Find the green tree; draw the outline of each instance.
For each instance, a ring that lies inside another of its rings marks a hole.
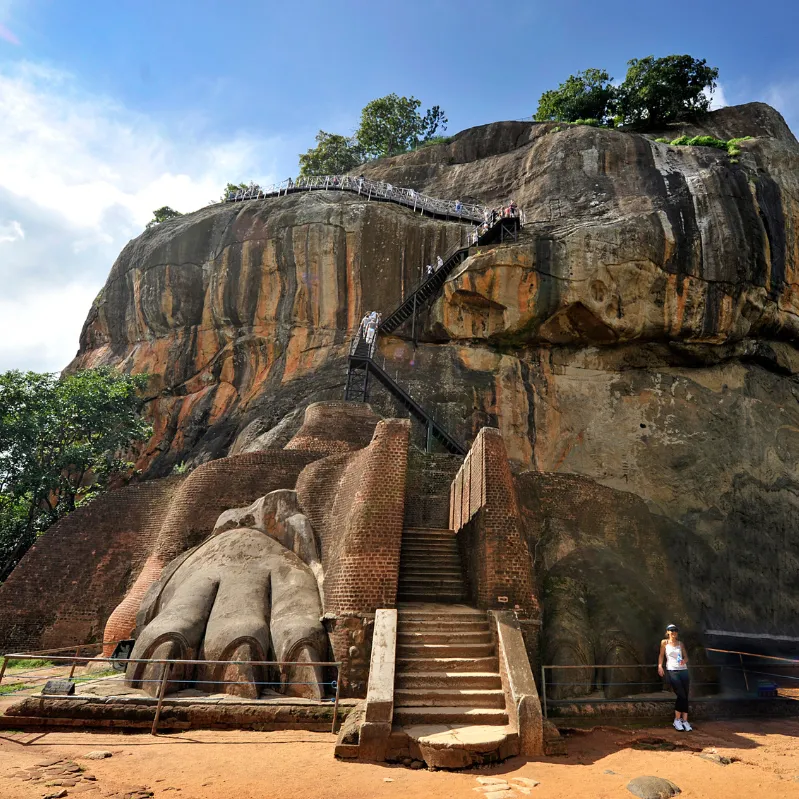
[[[364,161],[363,153],[355,138],[330,133],[320,130],[316,136],[317,146],[308,150],[305,154],[299,156],[301,176],[334,175],[346,173]]]
[[[423,117],[418,111],[422,102],[413,97],[400,97],[393,93],[384,97],[376,99],[367,104],[362,110],[360,127],[356,133],[358,144],[366,155],[379,157],[401,153],[418,146],[433,137],[439,129],[446,130],[447,119],[438,105],[426,111]]]
[[[719,72],[717,68],[709,67],[704,59],[700,60],[687,55],[672,55],[662,58],[649,57],[629,61],[627,74],[624,82],[618,90],[617,108],[625,124],[653,126],[692,117],[709,109],[710,97],[715,88]]]
[[[248,184],[242,183],[237,184],[233,183],[227,183],[224,191],[221,200],[225,201],[230,193],[246,190],[255,191],[260,191],[262,190],[260,185],[252,181]]]
[[[164,206],[157,209],[153,212],[154,217],[151,221],[147,223],[146,228],[148,229],[157,224],[159,224],[170,219],[182,216],[183,214],[175,210],[168,206]]]
[[[146,375],[126,375],[109,368],[82,371],[60,378],[52,374],[12,371],[0,374],[0,577],[1,581],[39,534],[60,518],[104,490],[112,476],[128,474],[133,466],[124,455],[134,443],[146,439],[151,430],[141,416],[142,400],[139,395],[148,380]]]
[[[578,120],[594,119],[604,123],[609,117],[615,92],[609,74],[603,70],[592,68],[570,76],[557,89],[545,91],[541,96],[535,118],[539,122],[553,121],[574,122]]]

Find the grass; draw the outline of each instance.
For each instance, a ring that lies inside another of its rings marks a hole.
[[[665,138],[657,138],[655,141],[668,144],[672,146],[701,146],[710,147],[726,151],[733,159],[730,163],[738,163],[737,158],[735,158],[741,154],[740,143],[746,141],[752,140],[753,137],[749,136],[734,138],[727,140],[722,140],[715,137],[706,135],[691,137],[684,135],[670,141]]]
[[[23,660],[15,660],[9,661],[6,671],[9,674],[14,672],[32,668],[55,667],[55,664],[51,661],[44,659],[25,659]]]

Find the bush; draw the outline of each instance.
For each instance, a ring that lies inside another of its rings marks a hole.
[[[737,146],[744,141],[752,140],[751,136],[740,137],[727,140],[722,140],[712,136],[706,135],[691,137],[683,135],[669,142],[667,139],[661,138],[656,139],[658,142],[671,144],[673,146],[698,146],[711,147],[725,151],[731,156],[735,156],[740,155],[740,148]]]
[[[593,118],[587,118],[585,119],[577,119],[571,124],[578,125],[583,125],[587,126],[598,127],[603,126],[599,119]]]

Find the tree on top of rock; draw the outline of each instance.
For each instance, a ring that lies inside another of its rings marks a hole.
[[[608,119],[614,94],[613,80],[605,70],[591,68],[571,76],[556,89],[547,91],[542,94],[534,119],[539,122],[554,121],[574,122],[578,120],[596,120],[603,124]]]
[[[183,214],[175,210],[168,206],[164,206],[153,211],[153,219],[148,222],[146,226],[148,229],[153,226],[161,223],[170,219],[182,216]]]
[[[719,72],[717,68],[709,67],[704,59],[700,60],[687,55],[672,55],[662,58],[649,57],[629,61],[627,74],[624,83],[618,88],[616,100],[617,109],[625,124],[637,126],[651,126],[692,117],[709,110],[712,94],[716,87]]]
[[[434,106],[426,111],[423,117],[418,111],[422,103],[412,96],[408,98],[393,93],[384,97],[376,99],[367,104],[362,110],[360,127],[356,133],[358,144],[366,155],[374,157],[390,156],[405,152],[432,138],[439,129],[446,130],[447,119],[439,106]]]
[[[330,133],[320,130],[316,136],[317,146],[308,150],[305,154],[299,155],[301,176],[337,175],[348,172],[364,160],[363,152],[355,138]]]

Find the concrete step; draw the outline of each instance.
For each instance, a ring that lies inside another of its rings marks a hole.
[[[400,628],[398,631],[397,644],[405,645],[418,643],[431,644],[488,644],[492,643],[490,631],[406,631]]]
[[[400,603],[398,610],[398,623],[406,622],[455,623],[476,622],[487,623],[487,617],[484,611],[475,610],[463,605],[444,605],[436,606],[434,610],[428,610],[430,603]]]
[[[406,577],[400,574],[399,585],[400,591],[407,590],[411,591],[432,589],[459,593],[464,591],[464,584],[462,578],[416,578]]]
[[[403,672],[499,672],[498,659],[496,655],[487,657],[398,657],[396,664],[396,672]]]
[[[426,644],[422,643],[406,644],[398,643],[396,651],[398,658],[426,657],[435,658],[488,657],[494,655],[494,645],[490,643],[471,644],[465,643],[441,644]]]
[[[409,671],[397,673],[395,680],[395,689],[413,689],[417,688],[426,689],[502,689],[501,677],[498,673],[488,671],[484,672],[424,671]]]
[[[417,561],[409,561],[401,564],[401,573],[410,576],[411,574],[416,575],[442,574],[462,576],[462,571],[459,560],[451,559],[441,559],[441,562],[431,562],[426,559],[420,559]]]
[[[463,603],[467,598],[466,593],[449,593],[430,591],[403,592],[399,591],[399,601],[450,604],[456,604]]]
[[[437,545],[408,544],[401,547],[401,558],[413,558],[426,557],[449,558],[456,557],[460,558],[459,549],[455,546],[451,546],[443,544]]]
[[[430,528],[408,527],[403,527],[403,535],[407,534],[416,535],[448,535],[454,537],[458,534],[454,531],[446,528]]]
[[[408,620],[400,618],[398,622],[398,633],[429,632],[435,633],[450,632],[461,632],[465,633],[472,632],[487,633],[491,631],[487,621],[452,621],[448,620],[436,621],[428,621]]]
[[[394,703],[395,709],[399,707],[414,707],[418,708],[437,707],[459,707],[505,709],[505,696],[502,689],[423,688],[401,689],[395,688],[394,697]]]
[[[394,722],[403,726],[423,724],[462,723],[472,725],[504,725],[508,723],[507,715],[504,709],[452,707],[404,708],[394,708]]]

